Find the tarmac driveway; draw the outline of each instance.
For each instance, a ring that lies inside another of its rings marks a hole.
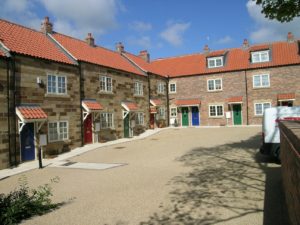
[[[72,225],[115,224],[121,225],[130,224],[223,224],[251,225],[262,224],[287,224],[285,214],[284,202],[281,188],[280,167],[272,163],[267,163],[266,159],[257,154],[260,143],[259,128],[255,127],[241,128],[225,128],[203,128],[169,129],[144,139],[101,148],[70,159],[72,162],[117,164],[119,166],[103,170],[95,170],[56,167],[48,167],[42,170],[35,170],[25,173],[30,185],[34,187],[48,182],[52,177],[60,176],[60,182],[54,185],[54,202],[66,202],[62,207],[48,214],[24,221],[24,224],[57,224]],[[21,175],[17,175],[0,181],[0,192],[8,192],[16,186]]]

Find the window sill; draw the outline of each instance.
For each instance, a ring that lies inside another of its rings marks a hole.
[[[224,116],[209,116],[210,119],[220,119],[224,118]]]
[[[271,86],[267,86],[265,87],[253,87],[253,90],[258,89],[269,89],[270,87]]]
[[[51,99],[51,97],[55,98],[59,97],[57,98],[70,98],[70,95],[68,94],[57,94],[47,93],[46,92],[45,97],[50,97]]]
[[[264,116],[262,115],[254,115],[254,118],[262,118]]]
[[[218,92],[222,92],[224,90],[206,90],[211,93]]]
[[[109,95],[114,95],[114,92],[100,91],[98,91],[98,94]]]
[[[56,140],[50,141],[49,139],[48,143],[49,141],[49,144],[59,143],[70,144],[71,142],[71,140],[69,139],[65,139],[67,140]]]

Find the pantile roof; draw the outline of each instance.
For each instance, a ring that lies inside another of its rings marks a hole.
[[[134,111],[138,110],[138,107],[136,103],[130,102],[122,102],[122,106],[128,111]]]
[[[26,120],[43,119],[47,119],[47,114],[43,111],[41,107],[37,106],[19,106],[18,108],[17,106],[17,111],[19,111],[22,117]]]
[[[200,105],[201,103],[200,99],[179,99],[175,101],[175,104],[178,106],[187,106],[196,105]]]
[[[102,47],[96,46],[90,46],[84,41],[77,39],[58,33],[54,32],[52,35],[55,39],[57,41],[69,52],[78,60],[86,62],[104,66],[132,73],[140,75],[146,75],[138,69],[127,60],[123,57],[122,57],[120,53]]]
[[[158,106],[163,104],[162,103],[160,99],[150,99],[150,103],[154,106]]]
[[[87,108],[90,111],[96,111],[103,110],[103,106],[95,100],[83,100],[82,102],[83,106]]]
[[[230,103],[244,102],[243,101],[243,96],[234,96],[229,98],[226,100]]]
[[[7,48],[12,52],[16,53],[30,56],[69,64],[75,64],[59,49],[55,45],[44,33],[31,29],[0,19],[0,39]]]
[[[277,97],[278,100],[286,100],[295,99],[295,93],[285,93],[283,94],[278,94]]]

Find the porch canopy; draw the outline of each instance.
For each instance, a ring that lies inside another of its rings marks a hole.
[[[201,100],[199,99],[179,99],[175,101],[175,104],[180,107],[181,106],[199,106],[201,104]]]
[[[277,98],[279,102],[282,101],[294,101],[295,99],[295,93],[281,93],[283,94],[279,94],[278,93]]]
[[[228,104],[242,104],[243,102],[243,96],[233,96],[235,97],[231,97],[227,99]]]
[[[125,101],[127,102],[122,102],[121,105],[125,110],[125,112],[123,109],[123,120],[130,112],[134,112],[138,110],[138,107],[136,103],[132,102],[131,102]]]
[[[102,109],[103,111],[103,106],[94,99],[84,99],[86,100],[82,100],[82,107],[84,111],[83,112],[83,120],[85,120],[88,116],[89,115],[92,113],[99,113]]]
[[[47,119],[48,118],[47,115],[40,106],[36,105],[23,105],[16,107],[16,113],[19,119],[18,125],[19,129],[19,132],[21,132],[26,123],[32,123],[34,122],[38,124],[38,131]]]
[[[150,99],[150,101],[151,105],[156,107],[157,106],[161,106],[162,104],[161,100],[159,99]]]

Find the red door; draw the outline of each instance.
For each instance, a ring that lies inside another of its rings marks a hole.
[[[153,129],[154,129],[154,114],[150,114],[150,128]]]
[[[92,118],[91,114],[85,119],[84,124],[84,140],[85,144],[92,143],[93,139],[92,141]]]

